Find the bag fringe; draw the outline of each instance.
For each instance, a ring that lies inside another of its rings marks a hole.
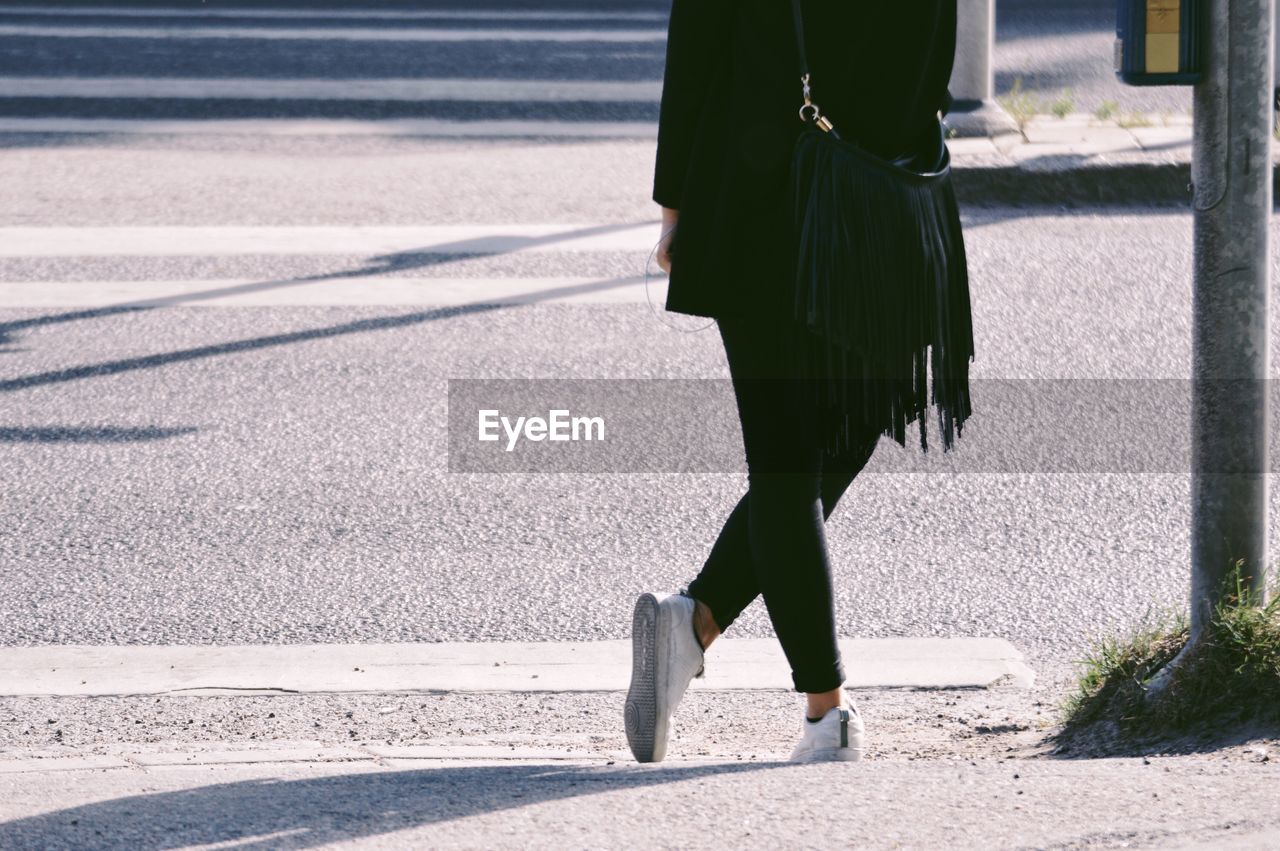
[[[822,131],[807,127],[797,140],[793,162],[792,205],[797,243],[794,315],[809,332],[807,343],[797,347],[798,366],[830,427],[824,429],[831,450],[849,446],[854,420],[873,425],[905,447],[906,425],[919,421],[921,451],[927,451],[925,417],[928,404],[936,405],[944,452],[950,450],[971,410],[967,368],[974,354],[966,258],[959,213],[947,163],[941,176],[919,175],[882,162],[846,143],[824,137]]]

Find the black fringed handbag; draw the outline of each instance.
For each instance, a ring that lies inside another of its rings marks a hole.
[[[891,161],[877,156],[842,137],[812,99],[799,0],[792,0],[804,103],[798,112],[804,127],[794,146],[790,187],[796,254],[794,316],[808,331],[806,343],[797,348],[803,376],[810,377],[821,407],[836,420],[828,445],[836,450],[849,441],[850,418],[875,425],[905,447],[905,425],[919,420],[921,450],[927,451],[925,413],[929,402],[937,405],[944,451],[949,449],[971,411],[967,368],[974,355],[965,251],[950,169],[950,158],[940,122],[936,150]],[[931,371],[932,395],[925,383]]]

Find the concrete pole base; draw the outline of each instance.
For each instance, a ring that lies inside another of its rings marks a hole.
[[[1200,649],[1199,643],[1189,640],[1173,658],[1161,668],[1148,680],[1143,697],[1143,703],[1149,706],[1153,706],[1170,697],[1172,683],[1184,668],[1188,666]]]
[[[1009,133],[1018,133],[1019,129],[1015,120],[994,99],[965,101],[958,100],[953,103],[951,110],[943,119],[943,123],[953,137],[992,137]]]

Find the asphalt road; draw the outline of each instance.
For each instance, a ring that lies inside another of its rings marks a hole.
[[[195,134],[178,122],[164,134],[0,134],[0,226],[36,228],[57,247],[38,256],[22,246],[32,233],[0,233],[0,453],[6,486],[0,500],[0,643],[199,643],[622,638],[635,591],[675,588],[692,577],[744,484],[741,474],[461,474],[447,470],[445,381],[462,377],[726,377],[715,332],[683,333],[658,322],[636,293],[650,239],[559,248],[570,235],[657,226],[650,195],[653,149],[643,104],[549,94],[532,105],[553,132],[526,139],[357,136],[325,127],[301,136]],[[894,472],[904,451],[887,441],[832,523],[841,631],[853,635],[1004,635],[1030,651],[1038,666],[1067,666],[1093,634],[1132,623],[1152,606],[1181,606],[1186,590],[1188,477],[1176,467],[1149,473],[958,472],[941,462],[924,475]],[[0,8],[0,74],[63,80],[196,75],[224,82],[459,77],[643,83],[660,77],[662,41],[601,41],[599,34],[662,27],[663,5],[569,6],[554,20],[530,5],[487,5],[450,18],[421,12],[412,28],[504,30],[499,41],[382,42],[368,30],[403,32],[407,7],[290,4],[285,16],[247,6],[214,20],[156,13],[67,15]],[[978,344],[975,378],[1185,378],[1189,371],[1189,220],[1177,211],[968,211]],[[473,236],[373,248],[263,248],[272,229],[297,225],[388,226],[468,225],[498,236],[517,226],[550,225],[536,251],[512,236],[496,251]],[[1101,7],[1001,4],[1001,49],[1034,36],[1036,61],[1064,67],[1084,60],[1075,33],[1103,40]],[[165,102],[39,97],[0,108],[0,122],[15,115],[166,116]],[[141,231],[149,249],[110,250],[109,226],[248,226],[218,250],[167,246],[165,232]],[[393,102],[421,117],[511,119],[512,103],[461,88],[451,100]],[[119,28],[231,26],[254,30],[322,27],[331,33],[303,38],[120,36]],[[342,96],[328,98],[376,129],[388,101]],[[203,118],[245,116],[236,104],[189,96],[183,108]],[[1120,437],[1069,417],[1052,427],[1109,446]],[[588,122],[620,122],[619,138],[566,140]],[[315,99],[258,99],[281,114],[314,116]],[[107,27],[102,36],[33,35],[30,27]],[[531,303],[487,306],[501,285],[527,289]],[[768,632],[758,607],[734,626],[744,636]],[[632,298],[607,304],[586,299],[630,281]],[[977,417],[970,433],[998,443],[999,420]],[[173,297],[164,308],[129,307],[150,291]],[[588,32],[574,41],[529,40],[530,32]],[[441,309],[430,290],[447,282],[457,297]],[[1053,454],[1053,438],[1023,444]],[[1057,59],[1048,44],[1077,45]]]
[[[254,4],[219,3],[216,10],[148,4],[122,16],[116,4],[62,3],[41,6],[0,4],[0,85],[0,117],[136,117],[177,118],[317,116],[336,118],[440,117],[465,120],[479,116],[469,104],[450,98],[404,100],[348,95],[305,99],[266,98],[254,92],[254,81],[289,79],[364,80],[390,78],[522,79],[661,82],[668,3],[629,0],[610,4],[491,2],[460,15],[456,4],[429,2],[388,5],[321,2],[271,3],[266,14]],[[1190,90],[1183,88],[1132,88],[1117,83],[1112,70],[1115,12],[1110,0],[1058,3],[1045,0],[1002,0],[997,5],[995,72],[997,93],[1007,93],[1019,79],[1047,113],[1052,102],[1065,97],[1074,111],[1092,112],[1109,100],[1120,110],[1178,114],[1190,108]],[[568,100],[551,106],[514,97],[487,104],[482,114],[489,117],[546,118],[568,121],[656,121],[656,94],[614,99]],[[193,99],[179,97],[104,97],[81,91],[77,81],[119,77],[244,81],[245,92]],[[64,80],[62,93],[36,93],[24,82],[30,78]]]
[[[14,135],[0,164],[0,225],[59,229],[54,254],[34,258],[0,235],[6,306],[0,313],[0,462],[4,470],[0,643],[234,643],[618,638],[625,636],[631,599],[641,588],[673,589],[692,577],[745,482],[740,474],[485,475],[448,472],[445,436],[446,379],[464,377],[726,377],[715,333],[683,333],[661,324],[642,302],[593,304],[577,300],[471,309],[430,307],[432,281],[515,280],[535,291],[549,275],[604,282],[640,275],[647,250],[512,250],[495,253],[439,244],[387,254],[263,253],[256,238],[284,225],[562,224],[567,229],[656,222],[648,196],[653,143],[311,139],[306,146],[261,142],[243,150],[231,139],[129,137],[104,140]],[[868,475],[857,482],[830,526],[842,633],[853,635],[1002,635],[1028,651],[1041,669],[1075,659],[1091,634],[1132,623],[1151,606],[1181,606],[1186,594],[1188,479],[1182,474],[953,473],[893,473],[905,451],[885,439]],[[1185,378],[1189,373],[1189,218],[1178,211],[1067,212],[968,210],[979,378]],[[178,300],[164,308],[114,310],[34,307],[86,280],[162,290],[187,280],[214,294],[231,278],[271,286],[285,303],[251,307]],[[103,226],[252,225],[240,242],[208,253],[109,256],[80,247]],[[343,304],[306,304],[309,287],[357,273],[369,290]],[[418,281],[413,304],[360,304],[380,286]],[[734,627],[742,635],[768,634],[758,606]],[[970,435],[999,427],[976,414]]]

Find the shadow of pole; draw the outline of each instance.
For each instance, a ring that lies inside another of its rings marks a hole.
[[[80,427],[70,426],[52,426],[48,427],[0,427],[0,443],[26,443],[49,444],[78,443],[128,443],[154,441],[191,434],[198,430],[194,427],[167,427],[147,426],[143,427],[97,426]]]
[[[194,360],[364,332],[395,329],[466,314],[485,312],[510,307],[511,303],[477,303],[425,310],[402,315],[359,320],[326,327],[278,334],[163,353],[79,366],[0,381],[0,392],[9,392],[92,377],[100,377]],[[622,278],[554,288],[530,294],[521,304],[634,283],[640,278]]]
[[[577,228],[539,237],[490,236],[433,245],[371,258],[368,264],[358,269],[273,281],[254,282],[153,299],[138,300],[109,306],[71,311],[0,323],[0,343],[6,342],[14,331],[97,318],[224,297],[352,278],[382,275],[456,262],[461,256],[501,256],[532,248],[629,229],[653,223],[628,223]],[[492,251],[492,244],[495,239],[517,240],[518,244],[504,251]],[[620,279],[624,284],[635,279]]]

